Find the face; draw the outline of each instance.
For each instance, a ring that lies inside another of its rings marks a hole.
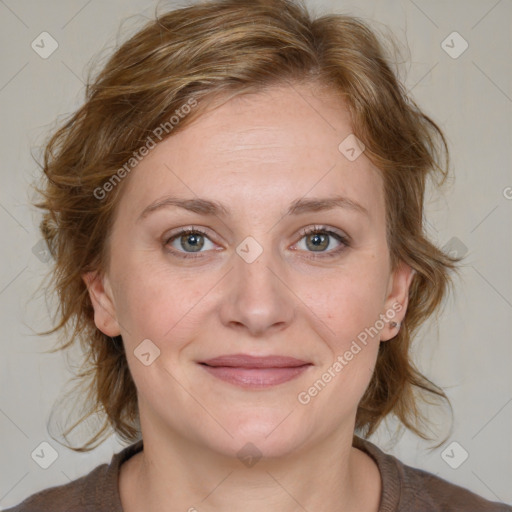
[[[386,239],[385,206],[382,177],[363,152],[355,161],[342,143],[352,132],[349,115],[341,99],[329,91],[308,84],[273,88],[261,93],[230,99],[156,146],[127,177],[109,240],[110,263],[104,272],[85,276],[93,303],[97,328],[110,336],[122,334],[130,370],[137,388],[143,435],[190,442],[218,453],[233,455],[249,441],[270,457],[301,451],[340,435],[352,436],[357,406],[371,378],[380,344],[398,334],[389,321],[400,322],[405,314],[411,269],[403,265],[392,273]]]

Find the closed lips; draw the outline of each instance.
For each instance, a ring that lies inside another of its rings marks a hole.
[[[244,354],[232,354],[217,357],[200,362],[201,367],[216,378],[235,386],[249,390],[261,390],[282,384],[297,378],[307,370],[313,364],[300,359],[284,356],[251,356]]]
[[[280,368],[293,368],[312,364],[309,362],[292,357],[282,356],[271,356],[259,357],[242,354],[229,355],[221,356],[203,361],[199,363],[211,367],[227,367],[251,369]]]

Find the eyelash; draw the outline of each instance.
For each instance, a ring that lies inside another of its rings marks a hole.
[[[341,244],[338,248],[325,252],[320,251],[317,255],[313,251],[309,251],[312,255],[306,257],[310,259],[325,258],[334,257],[350,246],[349,238],[325,226],[320,225],[302,229],[299,233],[300,237],[298,241],[301,241],[304,237],[313,234],[322,233],[336,238]],[[177,233],[166,239],[165,246],[176,239],[185,235],[194,234],[200,234],[208,238],[207,232],[200,228],[190,227],[181,230]],[[168,250],[178,257],[185,259],[193,259],[202,257],[202,252],[192,253],[188,253],[172,249]]]
[[[326,234],[335,238],[341,245],[335,249],[325,252],[321,251],[317,253],[310,251],[311,255],[306,257],[313,259],[320,258],[329,258],[337,256],[348,247],[350,247],[349,238],[331,229],[326,226],[320,225],[316,225],[316,226],[305,228],[299,232],[300,236],[299,241],[306,236],[313,234],[321,233]]]
[[[172,236],[166,240],[165,244],[166,248],[169,243],[182,236],[192,234],[200,234],[207,237],[207,233],[200,228],[192,227],[190,228],[186,228],[181,230],[177,233]],[[191,253],[185,253],[181,251],[178,251],[174,249],[168,249],[172,254],[184,259],[194,259],[200,257],[202,257],[200,252],[195,254]]]

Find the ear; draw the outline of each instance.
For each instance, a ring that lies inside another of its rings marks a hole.
[[[94,321],[97,328],[106,335],[113,337],[120,334],[120,330],[116,314],[116,310],[112,292],[107,276],[101,275],[97,271],[85,273],[82,277],[87,287],[88,291],[94,310]]]
[[[408,304],[409,289],[413,278],[416,271],[402,261],[390,277],[387,295],[384,306],[384,310],[382,313],[387,319],[384,327],[381,332],[381,341],[388,341],[398,334],[400,326],[392,323],[400,324],[405,317]]]

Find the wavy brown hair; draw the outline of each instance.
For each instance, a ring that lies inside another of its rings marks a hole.
[[[108,259],[108,240],[117,204],[129,171],[118,172],[170,117],[192,101],[196,107],[181,117],[167,137],[182,129],[205,110],[214,98],[226,98],[257,92],[274,85],[311,83],[326,87],[343,97],[349,110],[354,134],[366,145],[365,155],[381,170],[385,185],[387,235],[393,271],[403,261],[416,271],[410,287],[408,308],[399,333],[392,341],[380,345],[375,371],[357,411],[356,429],[368,437],[388,414],[393,413],[401,423],[425,439],[426,420],[418,405],[419,397],[447,399],[443,391],[420,373],[411,360],[410,346],[417,329],[440,307],[460,259],[449,256],[428,240],[424,228],[424,195],[428,177],[438,186],[448,177],[449,161],[447,142],[440,128],[409,97],[381,40],[365,21],[350,15],[334,14],[314,18],[302,2],[289,0],[214,0],[195,4],[158,15],[117,49],[94,79],[87,81],[85,103],[49,138],[44,151],[43,174],[38,205],[44,212],[41,229],[55,263],[50,276],[53,291],[57,293],[58,303],[53,329],[47,333],[61,332],[60,343],[52,352],[80,345],[84,360],[76,376],[80,390],[81,418],[64,433],[65,437],[78,425],[93,416],[100,419],[91,439],[73,450],[90,451],[113,432],[129,443],[141,438],[136,389],[129,370],[121,337],[110,338],[96,328],[90,298],[82,276],[92,270],[105,270]]]

